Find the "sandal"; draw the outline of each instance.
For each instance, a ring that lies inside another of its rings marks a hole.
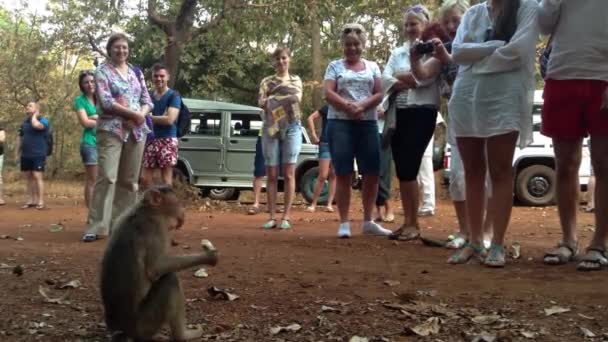
[[[312,213],[314,213],[316,211],[316,207],[310,206],[308,206],[305,210],[305,212]]]
[[[580,259],[580,263],[576,266],[578,271],[595,271],[600,270],[604,266],[608,266],[608,258],[606,254],[606,250],[601,248],[595,248],[591,247],[588,248],[586,254]]]
[[[271,219],[265,223],[262,227],[262,228],[266,230],[276,228],[277,224],[275,219]]]
[[[408,227],[402,226],[401,227],[394,231],[388,236],[389,240],[410,241],[418,239],[420,236],[420,232],[418,228],[419,227],[411,226]]]
[[[329,206],[325,208],[325,212],[332,213],[336,212],[335,211],[335,209],[333,207]]]
[[[395,219],[395,218],[394,214],[390,213],[383,217],[382,216],[382,221],[386,223],[393,223]]]
[[[467,241],[467,237],[463,234],[457,233],[456,235],[452,236],[450,236],[451,240],[446,243],[445,247],[449,249],[460,249],[464,247],[466,245]]]
[[[279,226],[279,228],[282,230],[288,230],[292,228],[290,224],[289,220],[285,219],[284,218]]]
[[[500,268],[504,267],[506,263],[504,247],[502,245],[492,244],[489,249],[488,254],[484,261],[484,265],[495,268]]]
[[[260,208],[257,206],[252,206],[248,208],[247,213],[249,215],[255,215],[259,213],[260,212]]]
[[[585,213],[593,213],[595,212],[595,208],[591,208],[587,207],[582,210]]]
[[[573,246],[563,242],[560,242],[555,250],[545,253],[543,258],[543,262],[548,265],[562,265],[575,260],[576,256],[578,253],[578,242]]]
[[[38,205],[31,203],[27,203],[23,205],[19,208],[22,209],[34,208]]]
[[[98,238],[96,234],[91,234],[87,233],[82,237],[82,241],[85,242],[93,242],[97,240],[98,240]]]
[[[450,264],[464,264],[470,261],[474,257],[481,261],[484,259],[486,252],[484,248],[478,245],[469,242],[462,248],[457,251],[446,261]],[[466,249],[474,251],[469,254],[465,253]]]
[[[37,204],[39,205],[35,205],[35,208],[38,210],[42,210],[46,209],[46,208],[44,204]]]

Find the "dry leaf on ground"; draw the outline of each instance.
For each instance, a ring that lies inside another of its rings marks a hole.
[[[279,326],[271,328],[270,331],[272,335],[276,335],[283,332],[296,332],[302,329],[301,325],[300,325],[296,323],[286,326]]]
[[[546,316],[550,316],[552,315],[564,313],[572,311],[568,308],[567,308],[556,306],[552,306],[552,307],[545,309],[544,310]]]

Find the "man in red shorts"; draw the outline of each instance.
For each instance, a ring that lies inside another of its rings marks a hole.
[[[581,161],[583,138],[590,135],[592,164],[596,175],[596,233],[577,267],[578,270],[598,270],[607,265],[606,243],[608,232],[608,111],[606,104],[608,81],[608,32],[606,18],[608,11],[608,0],[542,0],[539,12],[539,24],[542,32],[553,36],[552,49],[547,68],[542,117],[542,134],[552,138],[556,157],[557,181],[557,201],[563,237],[557,248],[545,254],[544,262],[551,265],[564,264],[574,259],[578,251],[576,228],[577,201],[579,192],[578,173]]]
[[[146,144],[144,153],[143,168],[142,176],[145,189],[152,184],[155,170],[160,170],[162,182],[168,185],[172,185],[173,167],[177,162],[178,146],[176,121],[181,107],[181,98],[176,92],[168,87],[169,75],[167,68],[161,64],[157,64],[152,67],[153,75],[154,89],[151,95],[154,105],[152,118],[154,134],[154,138]]]

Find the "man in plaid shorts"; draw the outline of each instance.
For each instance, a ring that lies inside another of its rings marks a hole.
[[[152,115],[154,138],[148,142],[145,148],[143,162],[143,171],[142,175],[144,188],[151,186],[157,169],[160,171],[162,183],[172,185],[173,169],[177,162],[178,145],[177,134],[177,120],[182,101],[180,96],[173,90],[168,87],[168,83],[170,76],[166,67],[161,64],[157,64],[152,67],[153,74],[154,90],[150,93],[154,104]]]

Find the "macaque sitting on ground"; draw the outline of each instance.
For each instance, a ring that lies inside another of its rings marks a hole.
[[[101,291],[107,327],[112,334],[112,341],[146,341],[155,339],[162,327],[166,326],[170,328],[172,340],[183,341],[200,337],[203,332],[199,329],[186,329],[185,300],[176,272],[191,267],[204,264],[215,265],[218,259],[217,251],[209,244],[203,246],[203,252],[199,254],[176,256],[168,255],[170,241],[169,230],[178,228],[184,223],[184,209],[170,186],[155,186],[146,191],[142,200],[136,204],[122,219],[114,230],[103,257],[101,273]]]

